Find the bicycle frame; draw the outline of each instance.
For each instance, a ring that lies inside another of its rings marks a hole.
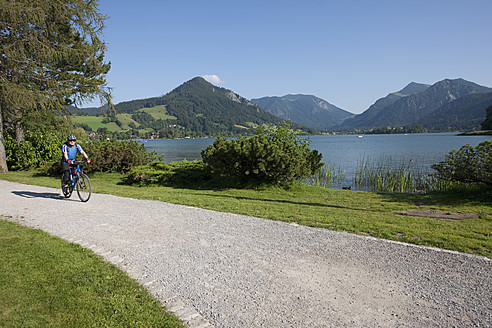
[[[83,172],[83,167],[81,170],[80,163],[76,163],[75,165],[70,165],[69,169],[70,175],[70,179],[71,183],[69,187],[73,191],[76,185],[78,180],[79,180],[80,174],[81,173]]]
[[[62,183],[62,192],[65,198],[69,198],[72,194],[72,192],[76,189],[79,197],[82,202],[87,202],[91,195],[91,185],[90,180],[83,170],[85,162],[79,161],[75,161],[69,164],[69,176],[70,180],[68,186],[66,187],[63,186],[63,180]]]

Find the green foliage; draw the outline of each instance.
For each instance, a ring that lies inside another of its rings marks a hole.
[[[315,150],[309,150],[310,139],[299,137],[299,130],[295,130],[292,122],[284,122],[270,132],[260,128],[255,136],[248,138],[242,136],[236,139],[228,140],[223,137],[216,138],[213,144],[208,146],[201,154],[204,161],[213,173],[223,176],[237,178],[243,181],[272,184],[289,185],[297,180],[306,178],[313,174],[322,166],[321,159],[322,155]]]
[[[481,125],[482,130],[492,130],[492,105],[486,109],[486,118],[484,122]]]
[[[180,162],[165,163],[163,162],[155,162],[149,165],[135,167],[130,170],[125,180],[128,184],[147,185],[185,186],[192,186],[202,185],[204,181],[208,181],[212,178],[210,172],[202,161],[188,161],[184,160]]]
[[[414,124],[416,125],[404,126],[403,127],[399,126],[394,128],[388,127],[382,127],[373,129],[366,131],[362,132],[365,134],[391,134],[412,133],[426,133],[429,131],[421,124]]]
[[[14,170],[35,168],[55,159],[61,160],[61,152],[60,148],[63,141],[64,136],[60,133],[53,131],[42,129],[36,130],[26,130],[25,139],[19,146],[12,130],[4,135],[5,140],[6,156],[9,169]]]
[[[4,127],[2,120],[13,123],[6,130],[16,127],[18,144],[24,140],[24,129],[21,123],[24,115],[37,109],[60,110],[68,104],[93,98],[97,95],[110,101],[110,90],[107,86],[106,75],[110,68],[110,64],[104,62],[106,47],[101,37],[106,17],[99,12],[98,1],[75,0],[27,1],[8,1],[2,0],[0,6],[0,48],[2,48],[0,70],[0,126]],[[4,139],[0,136],[0,172],[7,172]]]
[[[81,145],[83,149],[92,160],[91,164],[87,165],[84,170],[88,173],[93,172],[127,172],[132,168],[136,166],[149,164],[157,159],[156,152],[148,152],[143,144],[140,144],[136,141],[118,141],[113,139],[109,140],[103,137],[99,140],[93,140],[87,143]]]
[[[2,65],[0,65],[0,103],[6,111],[19,109],[28,110],[39,107],[50,108],[60,108],[69,100],[92,98],[96,93],[107,94],[105,76],[111,66],[104,62],[106,47],[101,37],[106,17],[99,13],[98,1],[70,0],[60,0],[44,1],[36,0],[34,1],[2,1],[0,13],[0,46],[2,50]]]
[[[50,110],[46,109],[39,109],[24,113],[22,117],[22,124],[26,130],[31,130],[56,131],[62,135],[66,135],[72,132],[72,121],[70,116],[63,115],[59,112],[54,112]]]
[[[492,186],[492,141],[488,140],[481,143],[477,146],[473,147],[468,144],[462,147],[458,150],[453,150],[446,154],[445,161],[433,165],[432,168],[436,170],[438,177],[447,180],[469,183],[483,183],[489,186]]]

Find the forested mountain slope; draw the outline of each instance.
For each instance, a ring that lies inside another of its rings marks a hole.
[[[250,100],[263,108],[268,112],[276,116],[286,120],[291,120],[296,123],[304,126],[322,130],[331,128],[341,123],[346,119],[355,115],[337,107],[320,98],[310,95],[298,95],[288,95],[280,97],[266,97]]]
[[[425,85],[413,85],[410,90],[416,93],[404,94],[405,89],[379,100],[365,112],[342,123],[340,127],[349,128],[366,129],[382,127],[388,127],[405,126],[419,124],[430,126],[434,130],[444,131],[450,128],[450,120],[458,119],[463,122],[462,126],[476,126],[476,120],[484,121],[486,105],[480,118],[481,111],[479,107],[483,97],[484,104],[487,104],[487,96],[483,94],[492,92],[492,89],[461,79],[447,79],[438,82],[429,87]],[[420,93],[418,89],[424,89]],[[469,96],[469,98],[460,99]]]

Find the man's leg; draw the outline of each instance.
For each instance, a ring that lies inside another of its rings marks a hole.
[[[63,173],[62,180],[65,185],[68,185],[70,181],[69,180],[69,164],[67,163],[62,163],[62,171]]]

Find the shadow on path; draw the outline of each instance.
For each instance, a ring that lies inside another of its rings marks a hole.
[[[42,198],[59,199],[59,200],[66,199],[63,196],[58,193],[39,192],[25,191],[12,191],[12,193],[18,196],[26,198]]]

